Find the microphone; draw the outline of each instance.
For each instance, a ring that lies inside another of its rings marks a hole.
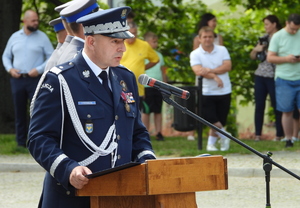
[[[143,85],[147,85],[155,88],[161,91],[172,94],[183,99],[188,99],[190,95],[189,91],[184,90],[179,88],[160,81],[150,77],[149,76],[145,74],[141,74],[138,79],[138,82]]]

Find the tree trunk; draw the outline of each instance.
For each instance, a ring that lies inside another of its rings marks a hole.
[[[0,40],[0,53],[1,57],[0,64],[0,119],[0,134],[7,133],[14,133],[14,114],[12,98],[10,84],[10,77],[4,68],[2,61],[2,55],[5,48],[7,42],[12,33],[16,31],[20,28],[21,13],[22,5],[22,0],[2,0],[0,10],[0,23],[1,27]]]

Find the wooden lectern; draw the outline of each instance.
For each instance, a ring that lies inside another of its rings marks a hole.
[[[195,191],[224,190],[228,189],[227,160],[221,156],[209,156],[207,157],[193,157],[173,159],[165,159],[149,160],[142,164],[105,175],[90,179],[89,183],[82,189],[77,190],[77,196],[91,196],[91,208],[197,208]]]

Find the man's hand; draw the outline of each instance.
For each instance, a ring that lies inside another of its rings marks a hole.
[[[72,171],[69,178],[70,184],[76,188],[77,189],[82,189],[89,181],[89,179],[84,176],[92,173],[90,169],[86,167],[82,166],[76,166]]]
[[[214,79],[217,83],[219,88],[223,88],[224,86],[223,81],[219,78],[220,77],[216,75],[214,78]]]
[[[211,69],[206,67],[201,67],[199,72],[200,74],[200,76],[204,76],[207,75],[210,71],[211,73]]]
[[[300,59],[295,57],[294,55],[289,55],[285,57],[287,58],[286,59],[288,63],[295,63],[300,61]]]
[[[21,75],[19,73],[20,70],[13,68],[12,67],[9,71],[10,75],[14,78],[20,78]]]
[[[28,72],[29,77],[30,76],[31,77],[36,77],[40,74],[39,73],[36,68],[32,69]]]

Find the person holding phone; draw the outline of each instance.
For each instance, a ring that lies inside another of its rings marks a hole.
[[[290,14],[286,22],[286,26],[282,29],[273,35],[268,49],[267,60],[268,62],[276,64],[275,79],[276,103],[276,109],[282,112],[282,123],[286,140],[286,144],[285,147],[293,147],[293,142],[292,138],[293,134],[293,113],[295,103],[299,111],[300,107],[300,58],[295,57],[299,55],[300,41],[300,14]]]

